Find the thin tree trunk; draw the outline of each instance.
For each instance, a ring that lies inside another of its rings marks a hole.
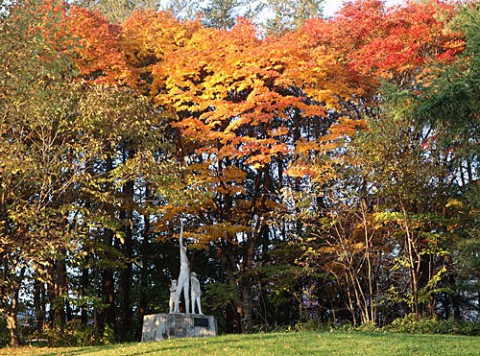
[[[353,325],[357,326],[357,319],[356,312],[354,306],[353,299],[349,285],[348,279],[348,275],[349,274],[345,273],[346,277],[346,287],[348,302],[348,307],[350,311],[351,312]]]
[[[65,307],[65,297],[67,294],[65,256],[65,251],[63,250],[58,253],[57,260],[53,261],[51,272],[52,279],[48,294],[49,298],[51,314],[50,317],[50,324],[52,328],[58,328],[62,331],[65,327],[66,318]]]
[[[218,253],[225,275],[226,282],[236,285],[237,281],[236,276],[238,272],[235,256],[235,248],[230,241],[226,240],[221,248],[219,248]],[[242,324],[242,320],[241,315],[243,311],[242,307],[235,300],[231,300],[226,306],[226,333],[242,333],[244,330]]]
[[[9,329],[10,337],[10,345],[11,347],[15,347],[19,345],[20,343],[18,333],[18,329],[17,310],[16,312],[17,306],[17,301],[13,299],[12,304],[12,311],[6,314],[7,328]]]
[[[410,285],[412,296],[413,302],[412,307],[412,311],[419,319],[419,294],[418,275],[417,271],[419,264],[415,251],[415,243],[414,238],[410,230],[410,226],[408,216],[404,207],[402,206],[404,217],[406,243],[406,247],[407,257],[409,262]]]
[[[87,253],[85,264],[86,265],[82,268],[81,285],[81,290],[80,292],[83,298],[86,298],[88,293],[89,285],[89,270],[88,266],[90,255]],[[84,328],[88,325],[88,306],[85,304],[81,306],[81,323]]]
[[[259,237],[260,237],[265,224],[263,216],[258,215],[251,235],[248,239],[247,247],[243,257],[243,262],[242,275],[240,279],[241,289],[241,295],[243,310],[244,331],[249,332],[253,331],[254,321],[254,308],[252,291],[253,287],[252,272],[253,274],[253,264],[255,257],[255,251]],[[262,172],[257,175],[255,185],[251,208],[252,217],[256,216],[257,204],[257,200],[261,197],[260,210],[265,210],[266,194],[261,194],[262,184],[262,177],[264,177],[264,186],[266,191],[267,182],[269,181],[268,167],[267,165]]]
[[[36,279],[34,283],[34,307],[35,311],[36,321],[35,329],[38,331],[42,331],[46,325],[45,300],[45,290],[44,283]]]
[[[101,273],[101,294],[102,302],[105,306],[98,315],[98,332],[103,335],[107,326],[115,330],[116,328],[116,315],[115,290],[114,261],[111,260],[113,258],[108,251],[108,249],[117,249],[116,242],[114,245],[114,235],[112,230],[105,228],[103,232],[102,242],[107,249],[106,253],[100,253],[100,259],[110,260],[109,264],[105,265]],[[109,174],[113,169],[113,161],[111,157],[107,157],[106,162],[105,174]],[[112,191],[112,187],[108,184],[105,188],[106,191]],[[109,213],[114,215],[114,210]]]
[[[131,261],[133,253],[132,248],[132,242],[133,238],[132,234],[132,230],[127,221],[127,226],[125,227],[125,231],[123,247],[123,256],[126,261],[126,267],[121,272],[120,282],[121,302],[120,308],[122,312],[121,316],[120,335],[120,341],[126,341],[131,330],[132,323],[131,322],[132,317],[131,300],[132,271],[132,265]],[[132,216],[129,212],[123,216]]]
[[[13,347],[20,345],[20,340],[18,330],[18,321],[17,317],[18,311],[18,304],[20,291],[22,282],[25,275],[26,269],[25,267],[20,270],[18,278],[16,278],[15,287],[14,291],[13,296],[9,310],[6,315],[7,327],[10,333],[10,345]]]
[[[143,217],[144,224],[141,257],[142,265],[140,275],[140,295],[139,302],[138,323],[139,327],[136,333],[136,339],[140,341],[142,330],[143,318],[146,312],[147,308],[148,275],[149,251],[150,245],[149,236],[151,227],[150,226],[150,218],[148,214],[144,214]],[[145,190],[146,201],[150,201],[150,189],[147,183]]]
[[[370,237],[368,232],[367,215],[367,208],[366,203],[363,199],[361,202],[362,212],[362,220],[364,227],[365,251],[365,257],[367,264],[367,279],[369,295],[368,298],[368,305],[367,307],[369,311],[368,316],[368,321],[374,323],[376,322],[375,317],[376,316],[375,307],[373,300],[373,284],[371,258],[370,254],[371,250],[370,243]]]
[[[135,200],[134,184],[134,180],[128,180],[123,187],[123,197],[125,204],[125,208],[121,211],[120,218],[123,222],[124,237],[123,250],[123,256],[125,260],[126,267],[122,271],[120,279],[121,285],[121,301],[122,319],[120,330],[120,341],[126,341],[132,333],[132,321],[131,291],[133,272],[132,266],[133,252],[133,208]],[[124,149],[124,153],[123,160],[125,165],[129,159],[135,156],[135,150],[131,148]]]
[[[98,332],[100,337],[104,332],[107,325],[111,328],[115,329],[116,312],[115,295],[115,289],[114,266],[105,266],[101,274],[101,294],[102,302],[105,306],[98,314]],[[113,248],[113,232],[109,230],[105,230],[104,235],[105,233],[104,241],[105,245]],[[99,258],[106,259],[112,258],[110,256],[102,254]]]

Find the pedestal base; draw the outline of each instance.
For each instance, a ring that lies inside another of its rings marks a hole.
[[[155,341],[172,338],[187,337],[217,336],[217,327],[215,318],[210,315],[186,314],[180,313],[163,314],[159,314],[145,315],[143,321],[142,342],[149,341]]]

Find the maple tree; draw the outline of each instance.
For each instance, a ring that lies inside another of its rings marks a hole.
[[[406,140],[405,147],[412,147],[411,151],[401,145],[389,148],[387,142],[379,145],[392,157],[384,157],[378,150],[378,143],[360,148],[360,155],[353,158],[348,155],[358,149],[357,129],[368,129],[367,140],[382,139],[398,121],[395,115],[405,115],[405,102],[401,103],[397,112],[392,116],[378,100],[379,91],[383,102],[389,94],[385,82],[409,91],[415,86],[419,87],[424,84],[423,76],[429,73],[433,64],[449,65],[464,48],[463,36],[447,26],[454,12],[454,6],[437,2],[409,3],[403,7],[385,8],[380,1],[360,1],[349,3],[332,19],[310,21],[303,29],[319,43],[327,43],[336,49],[361,86],[353,101],[343,103],[347,119],[332,125],[326,145],[319,146],[330,156],[314,160],[313,165],[305,167],[305,159],[289,173],[298,176],[308,172],[313,176],[312,183],[317,187],[314,195],[323,196],[320,211],[340,217],[336,224],[327,219],[326,230],[320,227],[328,244],[318,250],[321,259],[325,252],[333,259],[326,267],[333,275],[350,280],[354,288],[347,292],[348,308],[358,314],[364,323],[375,319],[375,313],[368,308],[376,308],[370,299],[372,286],[357,282],[362,279],[372,282],[372,271],[359,278],[350,272],[366,270],[370,258],[380,246],[359,242],[356,230],[349,225],[351,212],[358,210],[356,202],[377,199],[385,204],[373,203],[361,212],[364,220],[368,216],[387,225],[393,223],[403,227],[396,232],[391,224],[388,230],[391,235],[404,237],[402,255],[399,259],[408,272],[409,290],[404,289],[394,297],[403,296],[418,317],[427,303],[432,311],[440,276],[452,266],[438,255],[444,253],[442,242],[446,235],[436,233],[441,220],[447,225],[445,212],[439,213],[431,202],[405,201],[406,197],[431,196],[435,193],[412,193],[416,189],[428,189],[429,181],[421,183],[424,177],[443,183],[456,172],[447,170],[448,164],[440,158],[441,154],[434,150],[430,151],[430,160],[438,159],[428,172],[418,173],[427,163],[420,163],[423,154],[417,151],[422,130],[429,134],[429,130],[405,119],[402,123],[408,129],[404,132],[401,123],[386,140],[393,144],[402,139]],[[349,197],[344,212],[338,212],[334,204],[329,205],[327,192],[331,189],[338,200],[342,201],[342,193]],[[372,164],[364,174],[357,171],[364,163],[369,147],[372,151]],[[383,270],[373,281],[381,289]],[[436,178],[429,177],[436,169],[446,169]],[[425,262],[425,256],[436,254],[435,262]],[[414,181],[407,180],[405,172],[418,178]],[[425,217],[425,204],[429,206],[430,218]],[[364,235],[376,236],[376,227]],[[385,126],[385,120],[391,120],[390,126]],[[448,188],[437,186],[437,192]],[[416,162],[415,168],[407,165]],[[347,223],[342,222],[346,214]],[[376,126],[383,127],[379,132]],[[322,238],[317,242],[322,245]]]
[[[169,55],[174,55],[176,49],[184,46],[195,30],[201,26],[198,21],[188,21],[182,22],[177,19],[169,12],[164,11],[156,12],[149,10],[145,11],[136,11],[132,15],[123,25],[123,30],[122,47],[126,57],[129,67],[134,69],[137,78],[136,84],[144,90],[148,94],[151,90],[150,86],[152,81],[152,67]]]
[[[100,84],[128,84],[131,79],[131,69],[128,67],[125,55],[121,47],[121,30],[120,26],[110,24],[107,19],[96,10],[92,11],[81,7],[73,6],[69,8],[68,16],[64,16],[64,23],[60,26],[64,26],[71,39],[70,51],[74,53],[69,53],[74,60],[76,66],[84,79]]]
[[[446,25],[454,14],[455,10],[454,6],[445,2],[439,1],[418,2],[412,1],[400,6],[387,9],[381,1],[375,0],[363,0],[347,3],[333,18],[325,20],[313,19],[306,24],[305,28],[317,42],[327,44],[340,50],[342,56],[349,64],[352,69],[367,77],[372,76],[392,80],[399,84],[408,84],[418,74],[421,67],[430,62],[438,60],[448,62],[463,50],[464,44],[461,35],[457,32],[449,30]]]
[[[313,49],[304,33],[293,33],[280,39],[259,40],[255,29],[248,21],[242,20],[230,31],[198,28],[182,43],[164,54],[162,59],[152,66],[151,73],[153,79],[151,92],[155,103],[171,118],[172,126],[182,134],[177,136],[180,160],[188,162],[183,182],[187,188],[210,194],[211,198],[203,198],[195,204],[166,206],[164,220],[172,220],[179,212],[187,213],[202,222],[193,236],[201,246],[217,241],[220,256],[231,282],[237,282],[235,262],[239,252],[236,245],[240,235],[246,245],[247,253],[241,256],[246,277],[254,258],[255,247],[261,239],[267,239],[267,220],[272,218],[272,213],[281,208],[277,199],[269,199],[279,193],[272,177],[276,169],[282,171],[294,145],[301,143],[289,139],[302,121],[316,120],[320,122],[328,110],[337,107],[339,97],[347,97],[350,93],[347,75],[334,56],[322,47]],[[247,310],[251,297],[248,293],[251,281],[242,280],[242,300]],[[251,311],[246,310],[247,328],[251,327]],[[244,187],[252,184],[253,190],[247,191]],[[169,47],[161,46],[162,51]],[[190,185],[193,179],[196,185]]]

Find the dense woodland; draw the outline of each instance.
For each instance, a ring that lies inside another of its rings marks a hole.
[[[389,9],[379,0],[349,1],[333,18],[322,18],[321,1],[268,1],[264,4],[218,0],[207,3],[174,1],[162,12],[153,1],[119,1],[1,0],[0,20],[0,342],[15,344],[37,338],[58,342],[88,343],[139,340],[143,315],[168,311],[169,285],[179,272],[178,237],[181,217],[187,220],[185,231],[191,268],[201,278],[204,313],[216,315],[221,333],[279,330],[306,323],[384,326],[402,317],[450,319],[477,321],[480,316],[480,165],[480,6],[474,1],[412,1]],[[257,13],[267,6],[272,16],[261,24]]]

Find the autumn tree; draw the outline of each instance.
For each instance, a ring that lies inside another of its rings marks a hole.
[[[400,85],[411,85],[416,76],[426,64],[438,61],[446,62],[450,61],[463,50],[463,42],[459,33],[448,29],[446,25],[455,13],[453,6],[439,1],[417,2],[409,2],[405,5],[388,8],[380,1],[374,0],[362,0],[348,3],[332,18],[325,20],[314,19],[306,24],[305,29],[317,41],[338,49],[344,59],[355,72],[371,80],[375,80],[378,88],[378,79],[385,79]]]
[[[72,55],[81,75],[88,84],[79,107],[81,117],[97,123],[95,127],[104,127],[96,137],[101,142],[102,154],[90,168],[90,173],[94,176],[101,174],[105,177],[89,193],[87,204],[102,214],[97,226],[88,243],[96,252],[90,256],[90,263],[84,266],[83,273],[85,284],[81,289],[86,290],[90,284],[98,282],[87,277],[101,274],[101,293],[99,297],[108,307],[94,311],[96,331],[100,336],[107,327],[113,328],[118,338],[122,340],[133,338],[136,333],[137,319],[133,320],[134,303],[132,299],[134,281],[137,273],[134,269],[137,239],[144,238],[144,246],[148,246],[149,232],[148,226],[150,218],[143,194],[137,194],[138,190],[144,191],[146,196],[150,196],[147,178],[155,164],[155,158],[164,143],[163,138],[163,129],[158,114],[149,103],[147,98],[136,91],[135,69],[131,64],[126,54],[120,26],[111,24],[98,12],[72,6],[65,23],[69,32],[76,40],[72,50]],[[98,199],[108,191],[111,195],[111,199]],[[143,226],[137,226],[134,222],[142,216]],[[120,329],[118,325],[129,325]],[[148,263],[143,269],[148,270]],[[142,285],[147,284],[143,278]]]
[[[2,313],[7,316],[12,334],[12,343],[16,342],[16,314],[20,308],[19,290],[27,279],[34,283],[34,302],[40,331],[49,323],[50,328],[60,334],[64,328],[72,328],[77,310],[86,326],[90,317],[101,336],[105,325],[116,326],[115,273],[119,270],[121,275],[123,319],[133,327],[132,315],[127,313],[134,307],[126,287],[133,284],[132,267],[134,259],[130,226],[135,205],[134,182],[145,174],[139,168],[155,165],[154,153],[162,143],[159,117],[144,97],[123,86],[129,80],[124,58],[118,51],[118,31],[97,13],[73,7],[68,13],[60,2],[39,1],[12,7],[2,23],[2,38],[5,70],[3,100],[5,109],[2,122],[2,186],[2,275]],[[83,277],[78,285],[71,283],[79,274]],[[18,42],[6,40],[10,36],[18,37]],[[93,311],[85,308],[93,303]],[[133,334],[133,329],[123,329]]]
[[[27,3],[10,5],[6,13],[2,14],[1,30],[2,56],[2,73],[1,170],[2,197],[1,202],[1,237],[0,254],[2,263],[1,302],[0,310],[7,319],[13,345],[18,343],[17,325],[17,314],[21,307],[20,291],[26,277],[34,275],[41,280],[56,283],[66,276],[60,268],[52,272],[59,251],[69,248],[67,241],[71,238],[73,231],[68,220],[69,202],[69,192],[74,186],[77,177],[70,165],[75,146],[69,144],[71,140],[67,119],[73,97],[57,82],[62,79],[67,83],[70,76],[71,63],[69,59],[61,56],[53,47],[52,33],[44,32],[45,28],[57,26],[61,19],[61,4],[57,2],[32,1]],[[52,314],[56,313],[54,304],[66,293],[58,287],[52,301]],[[44,16],[49,10],[53,16]],[[54,40],[61,41],[61,37]]]
[[[390,101],[388,89],[378,84],[387,81],[407,91],[418,83],[417,78],[437,62],[450,63],[462,49],[462,39],[458,32],[447,29],[448,20],[453,16],[453,7],[444,4],[428,3],[413,3],[387,10],[379,1],[360,1],[348,4],[331,19],[309,21],[303,29],[315,41],[336,49],[339,56],[359,85],[359,91],[339,104],[343,115],[317,143],[310,143],[309,148],[318,154],[312,158],[310,150],[299,151],[298,161],[289,168],[289,174],[296,177],[310,176],[313,194],[308,205],[303,204],[306,215],[305,222],[309,224],[312,214],[317,219],[325,219],[325,224],[318,224],[319,231],[316,238],[320,261],[326,257],[326,271],[345,279],[340,285],[348,286],[347,293],[348,308],[359,315],[352,318],[364,322],[375,320],[377,306],[373,290],[378,298],[387,295],[386,281],[387,269],[372,273],[373,257],[386,246],[391,249],[386,256],[392,256],[398,242],[378,240],[374,236],[388,234],[404,236],[404,267],[408,267],[410,289],[403,292],[414,313],[420,314],[427,303],[425,294],[432,296],[448,259],[438,257],[444,252],[442,242],[448,234],[437,236],[432,232],[448,228],[445,212],[436,209],[432,201],[417,201],[406,204],[405,197],[432,196],[432,192],[414,192],[414,188],[430,190],[430,180],[438,181],[435,192],[448,195],[448,182],[454,174],[442,152],[436,150],[421,152],[422,132],[424,126],[412,123],[401,110],[391,117],[383,102]],[[370,132],[366,135],[372,142],[358,148],[358,132],[366,129]],[[419,173],[421,167],[427,167],[425,155],[436,163],[427,172]],[[395,216],[403,219],[377,225],[380,219]],[[433,246],[420,243],[429,233]],[[301,189],[297,194],[298,204],[306,196]],[[380,215],[383,209],[396,212],[392,215]],[[394,261],[386,259],[381,263],[394,266]],[[398,174],[406,178],[404,171],[414,180],[403,180]],[[364,231],[365,239],[361,240],[358,231]],[[433,177],[436,168],[444,171]],[[403,230],[395,231],[394,226],[404,226]],[[430,263],[424,260],[432,252]],[[423,182],[416,175],[429,178]],[[394,142],[405,140],[399,147]],[[384,152],[377,152],[379,147],[384,147]],[[385,158],[382,153],[394,155]],[[394,144],[390,149],[387,142]]]
[[[314,116],[321,118],[327,109],[337,102],[333,92],[348,96],[348,80],[342,76],[342,68],[324,48],[312,49],[304,35],[300,34],[276,40],[261,41],[257,38],[254,27],[246,22],[241,22],[231,31],[197,28],[187,37],[177,37],[167,43],[168,47],[152,46],[151,53],[158,53],[158,62],[150,69],[153,80],[151,92],[155,102],[171,120],[171,125],[177,134],[178,160],[187,164],[187,171],[180,177],[182,184],[190,190],[201,193],[196,204],[186,201],[183,206],[167,206],[163,220],[173,220],[180,212],[195,216],[197,231],[193,236],[200,245],[217,244],[227,280],[234,285],[239,285],[248,330],[253,325],[250,271],[256,259],[256,245],[261,244],[268,246],[269,232],[269,220],[273,218],[272,213],[280,209],[279,201],[274,198],[279,187],[273,176],[278,171],[283,175],[284,160],[289,156],[289,136],[296,126],[296,120]],[[236,266],[240,258],[243,262],[240,272]],[[156,43],[163,43],[171,37],[162,37]],[[170,36],[169,32],[163,31],[164,36]],[[336,71],[336,77],[329,76]]]

